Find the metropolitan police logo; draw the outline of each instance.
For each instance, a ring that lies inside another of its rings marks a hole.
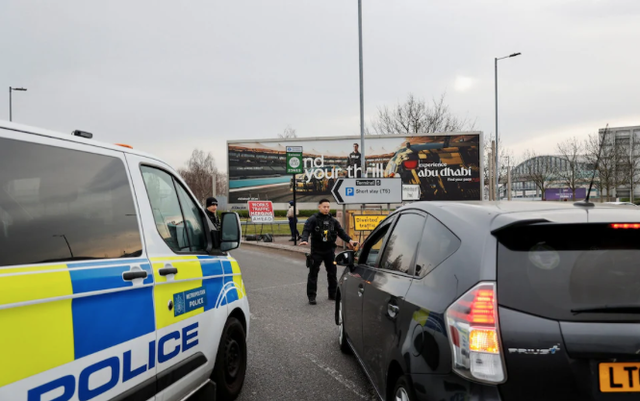
[[[179,293],[181,294],[174,294],[174,305],[175,307],[174,312],[174,316],[177,316],[182,314],[185,313],[185,304],[184,293]]]

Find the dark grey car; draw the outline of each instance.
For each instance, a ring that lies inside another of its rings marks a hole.
[[[420,202],[399,209],[382,222],[355,253],[349,251],[338,254],[337,263],[347,267],[340,278],[336,306],[336,322],[340,329],[340,347],[345,352],[354,352],[382,400],[501,400],[506,401],[549,400],[640,400],[640,211],[603,206],[588,207],[562,203],[531,202],[475,203]]]

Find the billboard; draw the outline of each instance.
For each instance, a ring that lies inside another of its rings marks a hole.
[[[365,156],[366,166],[361,166],[360,137],[343,137],[280,139],[273,139],[257,141],[228,141],[229,204],[237,204],[260,200],[267,200],[275,202],[289,202],[292,198],[293,185],[296,185],[297,202],[316,202],[323,198],[332,199],[331,190],[337,178],[372,178],[379,177],[400,179],[404,185],[420,185],[420,200],[482,200],[482,140],[480,131],[459,133],[405,136],[395,135],[365,137]],[[303,173],[294,175],[286,173],[286,151],[288,146],[303,146]]]

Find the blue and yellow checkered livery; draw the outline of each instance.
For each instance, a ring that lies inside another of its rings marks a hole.
[[[142,259],[125,259],[14,267],[0,267],[0,343],[4,344],[0,351],[0,387],[10,384],[150,333],[185,319],[243,298],[246,294],[239,267],[235,259],[206,256],[172,256],[164,258]],[[208,299],[205,306],[175,318],[165,305],[158,301],[170,298],[173,293],[205,286]],[[148,277],[138,286],[122,279],[122,274],[135,265],[148,272]],[[157,274],[158,269],[164,267],[167,262],[180,269],[173,282],[167,282],[167,278]]]

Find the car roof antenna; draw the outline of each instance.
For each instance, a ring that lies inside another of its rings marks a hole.
[[[589,201],[590,196],[596,173],[598,171],[600,158],[602,149],[606,139],[606,135],[608,132],[608,123],[604,130],[601,141],[599,145],[598,153],[593,172],[589,187],[586,196],[585,200],[581,202],[575,202],[573,205],[583,207],[593,207],[596,205]]]

